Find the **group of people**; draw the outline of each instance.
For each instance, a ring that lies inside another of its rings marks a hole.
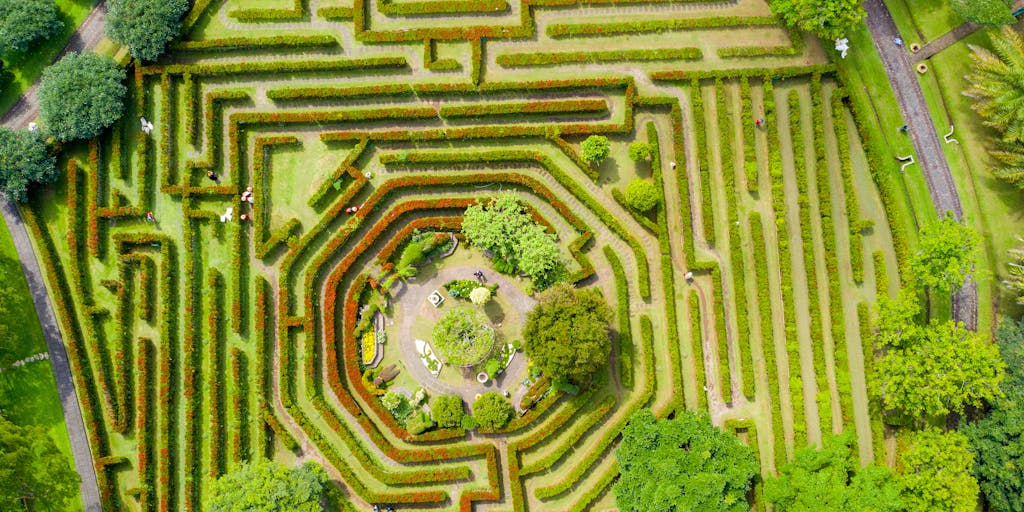
[[[474,276],[476,277],[478,281],[482,283],[486,283],[487,281],[486,277],[483,272],[478,270],[479,271],[474,272]]]

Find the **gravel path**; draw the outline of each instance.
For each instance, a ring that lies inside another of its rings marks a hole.
[[[78,399],[62,338],[35,255],[21,216],[15,205],[7,201],[1,201],[0,210],[10,232],[22,266],[42,329],[48,350],[66,425],[76,469],[81,479],[80,489],[83,506],[86,512],[101,511],[100,501],[93,460],[83,422]]]
[[[865,0],[863,5],[868,14],[866,21],[896,97],[916,153],[919,166],[922,170],[936,210],[940,215],[951,211],[958,220],[962,218],[962,209],[957,190],[920,86],[905,48],[892,43],[898,32],[887,8],[881,0]],[[975,330],[977,326],[977,284],[969,278],[953,297],[953,318],[964,323],[970,329]]]

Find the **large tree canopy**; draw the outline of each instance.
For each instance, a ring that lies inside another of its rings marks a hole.
[[[607,365],[610,352],[610,337],[608,327],[613,313],[598,289],[578,290],[565,283],[550,289],[542,296],[538,305],[529,313],[523,332],[524,348],[528,357],[552,378],[566,377],[578,382],[583,382],[596,370]]]
[[[898,477],[903,502],[906,512],[973,512],[976,507],[979,487],[971,472],[974,459],[965,436],[958,432],[944,433],[936,429],[927,429],[910,435],[909,447],[901,456],[903,470]]]
[[[16,131],[0,126],[0,193],[9,200],[26,201],[28,185],[36,183],[51,183],[59,177],[54,156],[50,155],[45,144],[37,133],[26,131]]]
[[[721,431],[711,425],[709,416],[703,412],[683,411],[673,420],[657,420],[649,409],[642,409],[632,416],[622,435],[622,441],[615,453],[621,477],[614,487],[617,508],[623,512],[672,512],[699,511],[748,512],[750,507],[746,497],[754,477],[759,471],[753,450],[733,435]]]
[[[517,269],[531,276],[535,286],[543,290],[558,279],[562,266],[561,255],[554,235],[550,234],[525,211],[524,206],[515,195],[508,193],[491,200],[474,205],[466,209],[462,225],[463,232],[471,243],[483,249],[492,251],[497,258],[512,265]]]
[[[505,427],[512,418],[514,414],[514,410],[508,399],[495,391],[489,391],[484,393],[473,402],[473,415],[479,427],[488,430],[493,430]]]
[[[979,236],[973,229],[958,221],[950,214],[941,218],[938,223],[924,226],[920,232],[917,252],[912,255],[910,262],[911,271],[918,282],[922,285],[935,288],[941,291],[949,291],[960,287],[968,275],[975,267],[979,253]]]
[[[298,468],[288,468],[277,462],[262,460],[246,464],[235,470],[222,476],[213,483],[208,500],[203,509],[212,512],[322,512],[320,503],[328,477],[324,469],[315,463],[309,462]]]
[[[887,468],[872,464],[861,468],[854,446],[855,437],[849,432],[842,435],[827,439],[821,451],[810,445],[797,451],[794,460],[779,468],[779,477],[766,481],[765,494],[768,501],[773,503],[777,512],[815,512],[824,510],[851,512],[898,512],[902,510],[898,487],[891,471]]]
[[[0,0],[0,53],[6,53],[27,50],[35,41],[48,38],[62,29],[63,23],[59,18],[59,12],[53,0]]]
[[[0,502],[5,510],[70,510],[71,500],[78,492],[79,477],[71,468],[66,457],[56,446],[43,426],[17,426],[0,415]]]
[[[769,0],[772,12],[781,18],[788,25],[813,33],[827,41],[842,37],[866,15],[860,4],[860,0]]]
[[[71,53],[44,70],[39,93],[40,113],[44,126],[50,134],[62,141],[92,138],[100,134],[102,130],[116,122],[122,116],[126,89],[123,83],[125,71],[109,58],[90,53]]]
[[[131,55],[138,60],[155,60],[163,53],[167,43],[179,34],[181,27],[180,19],[189,9],[189,0],[109,0],[106,18],[106,32],[109,37],[127,47]]]
[[[990,152],[997,164],[992,171],[995,176],[1024,189],[1024,110],[1020,106],[1024,100],[1024,40],[1018,32],[1006,25],[1001,31],[990,36],[994,51],[971,45],[972,72],[967,78],[970,87],[963,93],[975,101],[972,107],[981,117],[985,124],[996,129],[1000,136],[997,147]]]
[[[944,415],[950,412],[963,413],[967,406],[979,406],[1001,395],[998,386],[1003,377],[1004,364],[999,356],[998,348],[985,340],[982,334],[971,332],[953,321],[935,322],[922,326],[915,321],[921,310],[914,293],[901,293],[899,300],[881,299],[879,307],[879,323],[875,341],[877,347],[884,352],[876,366],[875,392],[881,399],[886,409],[900,411],[915,418],[924,415]]]
[[[964,20],[981,25],[1003,25],[1015,23],[1016,19],[1012,14],[1012,0],[951,0],[951,6],[953,11]]]

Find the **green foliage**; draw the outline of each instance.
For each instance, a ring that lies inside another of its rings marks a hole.
[[[624,194],[625,200],[629,206],[641,212],[645,213],[651,210],[657,206],[660,200],[660,195],[655,184],[648,180],[640,178],[635,178],[627,187]]]
[[[551,378],[567,377],[577,382],[583,382],[593,373],[607,364],[610,353],[609,323],[613,313],[598,289],[577,290],[566,283],[550,289],[542,296],[538,305],[529,313],[523,332],[526,355]]]
[[[483,286],[478,286],[471,291],[469,296],[470,300],[473,304],[482,306],[488,302],[492,298],[492,293],[490,288]]]
[[[514,410],[510,402],[503,396],[496,392],[490,391],[481,395],[473,404],[473,415],[479,428],[486,430],[496,430],[502,428],[507,425],[514,415]]]
[[[209,497],[203,508],[211,512],[275,512],[279,511],[300,512],[318,512],[322,510],[320,503],[329,476],[317,463],[309,462],[298,468],[288,468],[277,462],[260,460],[245,464],[233,471],[222,476],[212,484]]]
[[[842,435],[827,439],[822,450],[810,446],[802,448],[796,452],[794,460],[779,468],[779,477],[766,481],[765,494],[768,501],[773,503],[777,512],[811,512],[823,510],[831,510],[849,512],[898,512],[902,511],[899,491],[892,473],[888,468],[872,464],[862,468],[855,449],[855,438],[852,432],[848,431]]]
[[[413,411],[408,398],[404,395],[395,391],[387,391],[381,398],[381,403],[394,417],[400,421],[404,421]]]
[[[410,434],[417,435],[422,433],[433,427],[435,423],[425,411],[421,410],[414,410],[405,421],[406,428]]]
[[[50,37],[60,31],[63,27],[56,4],[53,0],[0,0],[0,54],[25,51],[36,41]]]
[[[70,508],[71,500],[78,492],[79,477],[67,463],[67,459],[54,443],[44,426],[17,426],[0,414],[0,502],[4,510],[66,510]]]
[[[939,291],[946,292],[960,287],[968,275],[975,267],[979,254],[979,236],[973,229],[959,222],[950,213],[935,224],[925,226],[921,229],[917,252],[911,256],[910,269],[916,280],[924,286],[933,287]]]
[[[635,162],[645,161],[649,161],[653,158],[654,147],[649,143],[641,141],[633,141],[628,148],[628,157]]]
[[[185,0],[109,0],[106,18],[106,34],[113,40],[127,47],[131,55],[137,60],[154,61],[163,53],[168,42],[178,35],[181,29],[181,18],[189,10],[189,2]]]
[[[600,135],[591,135],[581,143],[581,153],[580,158],[586,163],[592,166],[598,165],[610,154],[610,142],[607,137]]]
[[[474,205],[466,209],[462,223],[463,232],[471,243],[483,249],[494,252],[496,261],[507,262],[532,277],[536,288],[545,289],[560,278],[563,265],[559,249],[554,235],[547,233],[544,227],[534,221],[516,196],[510,193],[501,195],[485,203]]]
[[[0,126],[0,191],[7,199],[22,202],[26,200],[28,185],[51,183],[59,177],[54,157],[48,153],[47,147],[37,133],[26,131],[16,131]]]
[[[996,147],[989,152],[997,163],[993,171],[994,175],[1020,188],[1024,188],[1024,109],[1019,108],[1024,99],[1024,40],[1018,32],[1009,26],[1003,26],[1000,32],[991,34],[992,51],[981,47],[971,46],[972,72],[967,78],[970,87],[963,93],[974,100],[972,107],[981,117],[985,124],[995,129],[1001,135]]]
[[[52,135],[62,141],[93,138],[119,119],[123,114],[126,88],[123,84],[125,71],[109,58],[90,53],[71,53],[43,71],[39,93],[40,113],[44,127]]]
[[[713,511],[748,512],[751,508],[746,497],[759,470],[753,450],[733,435],[721,431],[711,425],[709,416],[705,412],[682,411],[673,420],[658,420],[649,409],[642,409],[633,415],[623,431],[621,444],[615,453],[621,475],[614,489],[617,507],[623,512],[658,511]]]
[[[901,454],[902,472],[897,478],[906,512],[933,512],[937,511],[960,512],[973,512],[976,507],[979,488],[977,482],[971,474],[974,458],[969,448],[967,437],[959,432],[944,433],[933,428],[911,434],[908,449]]]
[[[976,24],[993,26],[1013,24],[1016,20],[1012,14],[1012,0],[951,0],[952,11],[965,20]]]
[[[813,33],[824,40],[829,41],[845,36],[866,14],[862,8],[859,0],[769,0],[771,11],[789,25]]]
[[[876,377],[873,387],[886,409],[899,411],[914,418],[924,415],[943,415],[952,412],[962,414],[967,406],[978,407],[1002,395],[998,386],[1003,377],[1004,362],[1000,359],[997,346],[987,342],[981,334],[972,332],[952,321],[941,322],[935,321],[923,326],[915,322],[921,310],[914,294],[902,292],[897,301],[880,298],[878,330],[875,341],[876,347],[884,353],[875,365]]]
[[[1024,305],[1024,240],[1018,236],[1018,242],[1023,243],[1020,246],[1013,248],[1008,251],[1014,260],[1008,264],[1007,271],[1007,277],[1003,280],[1003,284],[1018,295],[1016,300],[1018,304]],[[1024,153],[1020,154],[1024,157]]]
[[[463,402],[460,396],[452,394],[436,396],[430,402],[430,406],[432,418],[440,428],[457,428],[461,426],[462,420],[465,415],[463,407]]]
[[[467,306],[457,306],[445,312],[434,326],[433,331],[433,347],[440,358],[446,363],[455,366],[466,366],[478,363],[488,355],[494,346],[495,332],[485,314],[479,309]]]

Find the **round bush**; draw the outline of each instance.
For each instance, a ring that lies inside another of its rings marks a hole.
[[[635,162],[646,161],[650,161],[653,157],[654,146],[650,143],[639,141],[635,141],[628,146],[628,157]]]
[[[511,404],[505,397],[498,393],[491,391],[483,394],[473,403],[473,414],[478,426],[482,429],[487,430],[494,430],[502,428],[508,424],[514,414],[514,410]]]
[[[598,165],[607,157],[610,151],[610,143],[607,137],[599,135],[591,135],[581,144],[581,159],[585,162],[591,165]]]
[[[125,77],[125,71],[109,58],[90,53],[71,53],[43,71],[39,96],[40,113],[44,126],[50,134],[62,141],[93,138],[119,119],[123,113],[126,88],[122,83]]]
[[[460,427],[464,416],[463,403],[461,397],[457,395],[442,395],[433,398],[430,403],[431,413],[433,419],[440,428],[455,428]]]
[[[481,286],[471,290],[469,298],[472,303],[478,305],[482,305],[488,302],[491,298],[491,293],[490,289],[486,287]]]
[[[435,325],[433,331],[434,348],[439,357],[447,364],[455,366],[470,366],[483,360],[490,352],[494,345],[495,333],[484,313],[478,309],[466,306],[460,306],[448,310]]]
[[[53,0],[1,0],[0,5],[0,53],[20,52],[28,49],[35,42],[42,39],[46,39],[60,31],[64,23],[60,21],[58,9]]]
[[[639,178],[635,178],[627,187],[625,193],[625,199],[628,205],[641,212],[648,212],[657,206],[659,202],[658,189],[651,181]]]
[[[609,321],[612,317],[612,311],[599,291],[593,288],[579,290],[568,284],[561,284],[543,294],[538,304],[528,315],[523,332],[526,355],[551,378],[566,377],[580,383],[584,382],[596,371],[607,366],[610,353]]]

